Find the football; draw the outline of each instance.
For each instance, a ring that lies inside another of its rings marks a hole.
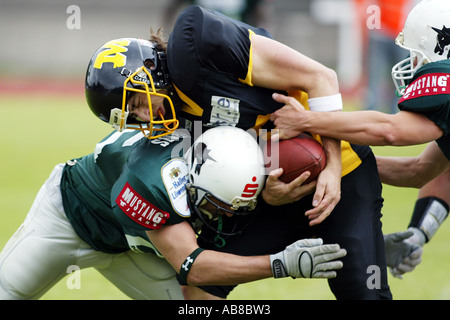
[[[283,173],[280,178],[281,181],[288,183],[292,181],[304,172],[309,170],[311,174],[304,184],[306,184],[316,180],[321,171],[323,170],[326,164],[326,156],[322,145],[311,137],[310,135],[303,133],[297,137],[290,139],[282,140],[275,142],[268,141],[264,148],[264,155],[266,158],[266,167],[274,161],[276,162],[276,152],[272,152],[278,148],[278,167],[283,168]]]

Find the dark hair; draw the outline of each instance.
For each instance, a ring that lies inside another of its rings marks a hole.
[[[164,36],[162,28],[159,28],[156,33],[154,31],[152,27],[150,30],[150,38],[149,40],[155,43],[158,51],[161,51],[166,52],[167,48],[167,42],[168,41],[164,40]]]

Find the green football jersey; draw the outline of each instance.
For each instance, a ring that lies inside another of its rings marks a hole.
[[[450,60],[436,61],[438,62],[429,63],[420,68],[415,74],[411,82],[406,89],[405,93],[399,102],[398,106],[400,110],[405,110],[420,113],[427,117],[443,130],[443,136],[436,141],[445,156],[450,160]]]
[[[64,209],[77,234],[94,249],[109,253],[117,253],[129,250],[158,253],[146,235],[146,231],[158,229],[165,225],[179,223],[190,217],[190,211],[187,203],[185,187],[187,180],[187,165],[182,158],[183,150],[190,146],[190,137],[178,131],[171,135],[152,140],[146,139],[140,131],[126,130],[122,132],[114,132],[97,144],[94,152],[84,157],[68,161],[65,167],[61,181]]]

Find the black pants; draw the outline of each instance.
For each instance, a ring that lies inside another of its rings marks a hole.
[[[392,297],[387,281],[387,273],[382,225],[380,220],[383,201],[381,194],[381,186],[374,156],[370,154],[357,169],[342,178],[341,189],[341,200],[327,219],[318,226],[310,227],[304,213],[311,208],[312,195],[292,204],[281,206],[270,206],[264,203],[240,236],[226,240],[226,245],[220,248],[199,238],[199,246],[209,249],[242,255],[251,255],[272,254],[283,250],[288,245],[300,239],[314,237],[321,237],[327,244],[337,243],[347,250],[347,256],[342,259],[344,267],[337,272],[337,277],[329,280],[329,286],[337,299],[391,299]],[[202,288],[208,292],[217,296],[225,297],[235,286],[208,286]]]

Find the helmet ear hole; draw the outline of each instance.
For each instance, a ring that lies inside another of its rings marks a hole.
[[[144,61],[144,65],[147,69],[152,70],[153,70],[157,67],[156,66],[153,60],[149,59],[147,59]]]

